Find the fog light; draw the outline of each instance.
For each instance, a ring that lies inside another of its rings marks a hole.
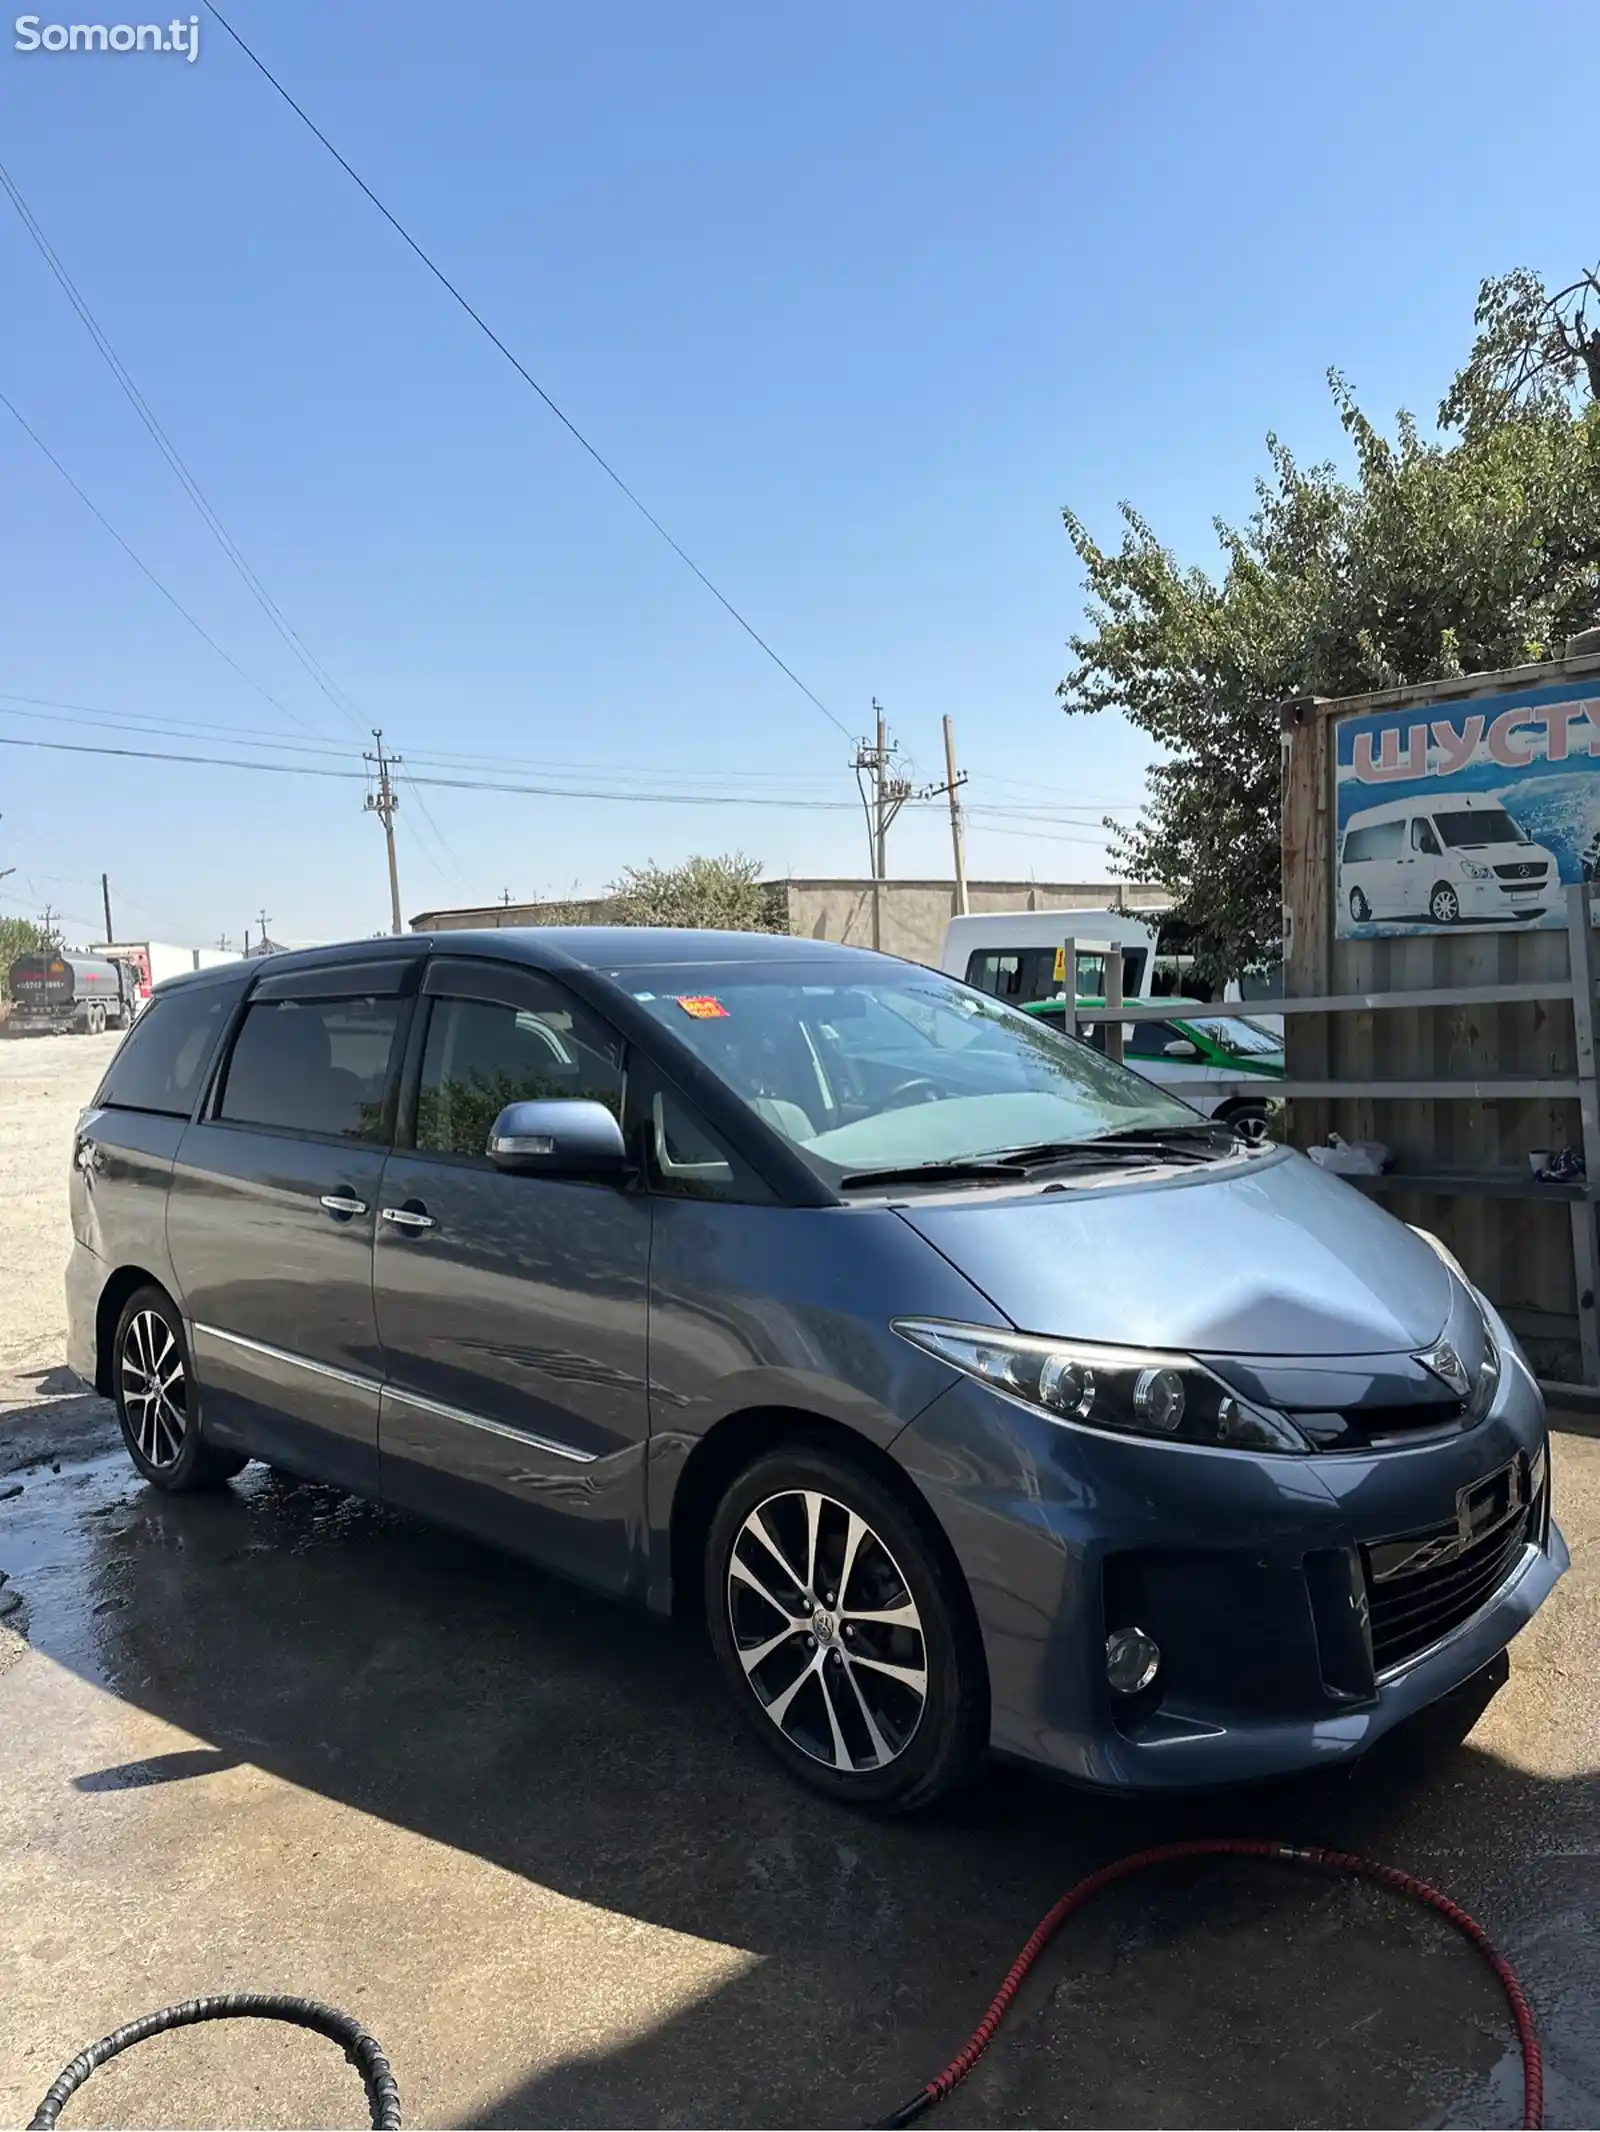
[[[1154,1639],[1137,1626],[1115,1630],[1107,1637],[1105,1651],[1108,1684],[1119,1695],[1135,1695],[1147,1689],[1155,1680],[1160,1664],[1159,1648]]]

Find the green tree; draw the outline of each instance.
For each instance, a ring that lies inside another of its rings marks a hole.
[[[759,862],[735,852],[717,857],[695,857],[676,867],[662,867],[652,861],[628,869],[605,891],[616,907],[615,922],[628,925],[709,928],[758,932],[785,930],[775,895],[761,882]]]
[[[1478,330],[1471,356],[1439,407],[1439,425],[1471,437],[1491,428],[1516,409],[1563,409],[1579,394],[1600,402],[1600,295],[1600,265],[1551,294],[1540,277],[1525,268],[1482,282],[1474,319]]]
[[[9,972],[13,963],[22,956],[39,951],[43,943],[43,936],[38,926],[25,918],[0,915],[0,1000],[9,998]]]
[[[1278,704],[1299,695],[1336,696],[1536,661],[1557,654],[1566,638],[1600,619],[1600,403],[1579,406],[1553,381],[1506,399],[1502,374],[1485,360],[1470,380],[1471,361],[1446,398],[1461,434],[1429,441],[1403,413],[1390,440],[1367,419],[1337,372],[1329,380],[1356,461],[1353,479],[1326,465],[1302,467],[1279,439],[1268,437],[1271,473],[1257,482],[1257,507],[1242,529],[1216,522],[1224,562],[1219,574],[1180,565],[1136,511],[1124,505],[1121,545],[1104,550],[1070,509],[1063,515],[1091,596],[1085,630],[1070,641],[1076,664],[1057,692],[1069,714],[1119,709],[1162,750],[1138,825],[1113,831],[1113,864],[1127,877],[1164,882],[1196,934],[1199,967],[1219,979],[1273,953],[1280,926]]]

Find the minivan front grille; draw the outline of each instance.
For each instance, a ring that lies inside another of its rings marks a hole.
[[[1380,1675],[1428,1648],[1475,1615],[1510,1576],[1529,1538],[1539,1505],[1531,1502],[1520,1462],[1463,1491],[1462,1507],[1454,1521],[1362,1548],[1374,1666]]]
[[[1548,870],[1547,862],[1518,862],[1495,865],[1494,872],[1502,881],[1528,881],[1543,880]]]

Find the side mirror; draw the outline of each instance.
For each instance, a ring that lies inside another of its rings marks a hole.
[[[1174,1060],[1197,1060],[1202,1055],[1198,1046],[1191,1040],[1179,1037],[1168,1042],[1163,1046],[1163,1055]]]
[[[487,1153],[497,1169],[514,1173],[590,1177],[616,1177],[627,1167],[626,1144],[617,1118],[605,1105],[589,1099],[555,1098],[511,1103],[500,1112],[488,1136]]]

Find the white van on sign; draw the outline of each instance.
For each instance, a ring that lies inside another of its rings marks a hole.
[[[1358,927],[1386,919],[1444,927],[1475,921],[1506,922],[1540,917],[1561,897],[1557,855],[1525,834],[1497,798],[1441,792],[1390,802],[1349,815],[1340,842],[1338,892],[1341,918]]]
[[[1445,927],[1560,930],[1567,924],[1566,889],[1600,876],[1600,675],[1480,694],[1446,692],[1378,711],[1352,711],[1333,722],[1333,802],[1337,829],[1333,919],[1342,939],[1434,933]]]

